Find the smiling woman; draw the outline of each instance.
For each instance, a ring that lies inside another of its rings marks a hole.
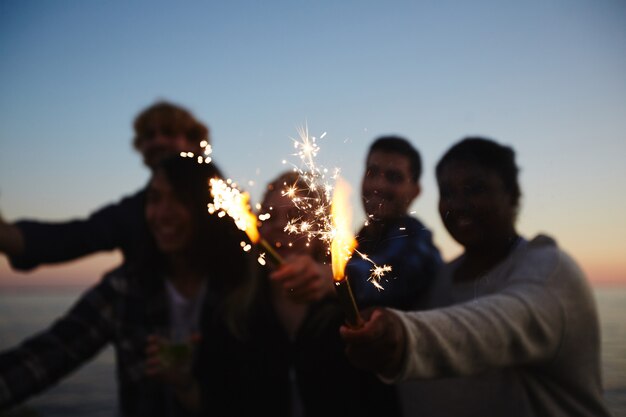
[[[146,195],[146,222],[160,250],[173,256],[177,254],[184,254],[193,244],[193,237],[195,228],[191,214],[184,205],[177,197],[171,185],[163,172],[159,170],[154,174]]]
[[[494,147],[491,142],[478,138],[468,138],[451,149],[437,164],[437,178],[440,192],[439,213],[448,233],[465,248],[465,260],[456,272],[457,279],[472,280],[504,258],[518,241],[519,237],[515,229],[515,221],[521,193],[517,181],[518,170],[515,163],[512,149],[505,147]]]
[[[573,259],[559,248],[554,240],[542,234],[528,241],[516,233],[515,222],[520,193],[514,151],[489,139],[467,138],[452,146],[439,161],[436,172],[440,190],[440,214],[448,231],[465,249],[464,253],[442,269],[428,295],[429,310],[421,312],[404,312],[382,309],[375,310],[361,329],[342,327],[341,332],[348,344],[347,353],[355,365],[377,372],[388,382],[401,383],[405,409],[409,415],[447,416],[541,416],[550,415],[609,416],[604,403],[600,373],[600,341],[598,317],[594,299],[584,275]]]
[[[249,258],[240,248],[240,242],[246,238],[229,219],[208,215],[205,208],[210,194],[207,185],[208,178],[220,175],[214,164],[199,164],[188,158],[173,157],[159,162],[149,183],[145,212],[149,233],[142,237],[137,259],[126,263],[108,274],[96,285],[83,294],[72,308],[49,328],[28,339],[19,346],[0,353],[0,409],[11,407],[51,386],[91,359],[105,346],[114,345],[117,359],[120,410],[123,415],[180,416],[184,408],[197,408],[200,392],[191,366],[197,361],[196,348],[201,333],[212,333],[217,322],[236,337],[243,331],[245,310],[248,306],[245,287],[251,282],[247,267]]]

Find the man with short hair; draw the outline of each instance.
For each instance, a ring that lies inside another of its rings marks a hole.
[[[370,281],[372,263],[355,254],[348,263],[346,270],[357,304],[361,309],[373,306],[384,306],[405,310],[420,308],[420,298],[433,280],[442,262],[439,251],[432,242],[432,234],[418,219],[409,215],[407,210],[420,193],[421,158],[419,152],[404,138],[396,136],[383,136],[373,142],[368,152],[365,171],[362,182],[361,197],[367,220],[357,236],[358,251],[365,254],[378,266],[388,265],[393,269],[386,273],[380,283],[385,289],[379,290]]]
[[[19,270],[30,270],[42,264],[52,264],[71,260],[100,251],[107,250],[120,249],[126,261],[135,257],[137,252],[137,240],[146,226],[143,217],[144,188],[132,195],[125,197],[117,203],[106,206],[94,212],[87,219],[79,219],[63,222],[47,222],[24,220],[13,223],[6,223],[0,216],[0,252],[6,254],[13,268]],[[210,141],[208,128],[186,109],[170,102],[161,101],[154,104],[139,113],[134,122],[134,147],[142,156],[145,164],[150,170],[165,157],[183,152],[193,152],[199,155],[201,141]]]

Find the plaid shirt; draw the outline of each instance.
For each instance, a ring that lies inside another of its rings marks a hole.
[[[366,255],[379,266],[388,265],[392,267],[391,271],[386,273],[382,280],[383,290],[376,289],[369,279],[373,265],[356,254],[349,261],[346,268],[346,274],[349,278],[357,304],[361,308],[373,306],[383,306],[405,310],[410,310],[420,307],[424,295],[443,263],[439,250],[433,243],[431,232],[416,218],[409,216],[405,216],[386,223],[384,234],[375,238],[368,236],[367,227],[362,228],[357,237],[358,243],[357,249]]]
[[[156,277],[150,282],[132,277],[127,268],[121,267],[109,273],[96,285],[83,294],[67,314],[60,318],[48,329],[25,341],[17,347],[0,354],[0,409],[8,408],[53,385],[89,360],[109,343],[114,344],[117,360],[117,370],[120,407],[123,415],[148,415],[152,416],[181,414],[172,412],[172,395],[164,385],[144,376],[145,349],[147,336],[151,334],[166,334],[168,327],[168,303],[163,278]]]

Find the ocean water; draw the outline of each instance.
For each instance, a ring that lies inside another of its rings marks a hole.
[[[36,396],[18,408],[4,414],[0,412],[0,417],[29,416],[56,417],[75,416],[100,417],[117,415],[117,402],[114,353],[110,347],[100,352],[93,360],[55,386]],[[0,351],[16,345],[22,340],[42,330],[70,307],[83,290],[76,289],[47,289],[9,290],[3,289],[0,293]],[[598,304],[602,334],[602,353],[605,396],[608,405],[615,417],[626,417],[626,287],[601,287],[594,290]]]

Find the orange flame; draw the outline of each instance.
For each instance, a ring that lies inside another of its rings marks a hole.
[[[216,213],[220,216],[228,215],[234,220],[237,227],[241,230],[245,232],[253,243],[259,242],[259,234],[257,226],[257,218],[253,213],[249,204],[250,196],[247,192],[240,192],[230,180],[225,181],[221,179],[213,178],[209,180],[211,193],[213,197],[213,203],[208,204],[208,210],[210,214]]]
[[[353,252],[357,245],[357,241],[351,231],[351,214],[348,199],[350,189],[348,183],[338,177],[333,195],[331,209],[331,213],[333,228],[333,236],[331,246],[332,265],[333,277],[335,281],[342,281],[345,277],[345,267]]]
[[[245,226],[244,231],[251,241],[253,243],[258,243],[259,239],[259,232],[257,226],[257,217],[252,213],[251,208],[249,202],[250,196],[247,192],[243,192],[241,200],[241,209],[242,217],[245,221]]]

